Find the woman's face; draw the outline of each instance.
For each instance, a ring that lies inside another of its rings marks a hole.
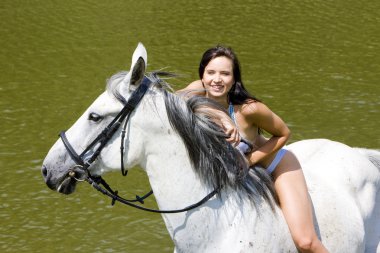
[[[209,62],[205,69],[203,74],[202,81],[207,91],[207,97],[212,98],[218,100],[227,99],[227,95],[234,83],[233,68],[233,62],[228,58],[224,56],[220,56],[213,59]],[[228,101],[224,100],[224,104]]]

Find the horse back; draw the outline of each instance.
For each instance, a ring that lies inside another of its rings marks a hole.
[[[317,230],[319,230],[322,240],[327,240],[330,235],[349,245],[360,245],[355,252],[373,252],[380,253],[380,152],[371,150],[367,150],[350,147],[341,143],[323,139],[314,139],[301,141],[289,145],[289,149],[296,155],[302,166],[308,186],[315,213]],[[332,234],[340,234],[338,239],[337,237]]]

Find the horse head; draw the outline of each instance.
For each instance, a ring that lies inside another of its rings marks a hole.
[[[148,89],[150,82],[144,75],[147,64],[147,53],[143,45],[139,43],[132,57],[132,62],[130,70],[127,74],[124,73],[113,76],[108,83],[108,89],[97,98],[76,122],[65,132],[61,132],[60,137],[49,151],[43,163],[42,170],[42,175],[48,187],[61,193],[68,194],[74,192],[77,181],[85,178],[87,173],[91,173],[91,175],[99,175],[109,170],[120,169],[120,148],[122,127],[120,125],[131,117],[134,109],[142,98],[144,92]],[[143,147],[137,133],[128,137],[125,143],[125,153],[123,157],[123,161],[128,168],[137,164]],[[129,148],[133,146],[137,148]]]

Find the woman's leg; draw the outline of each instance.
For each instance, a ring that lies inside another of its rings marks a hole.
[[[291,152],[287,152],[273,173],[274,181],[274,186],[279,198],[280,206],[286,220],[292,236],[297,248],[302,252],[328,252],[326,248],[321,243],[316,234],[313,222],[313,214],[306,183],[301,167],[296,157]]]

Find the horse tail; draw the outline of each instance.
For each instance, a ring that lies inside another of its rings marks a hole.
[[[379,170],[380,172],[380,151],[379,149],[375,149],[357,148],[353,148],[363,155],[369,159]]]

